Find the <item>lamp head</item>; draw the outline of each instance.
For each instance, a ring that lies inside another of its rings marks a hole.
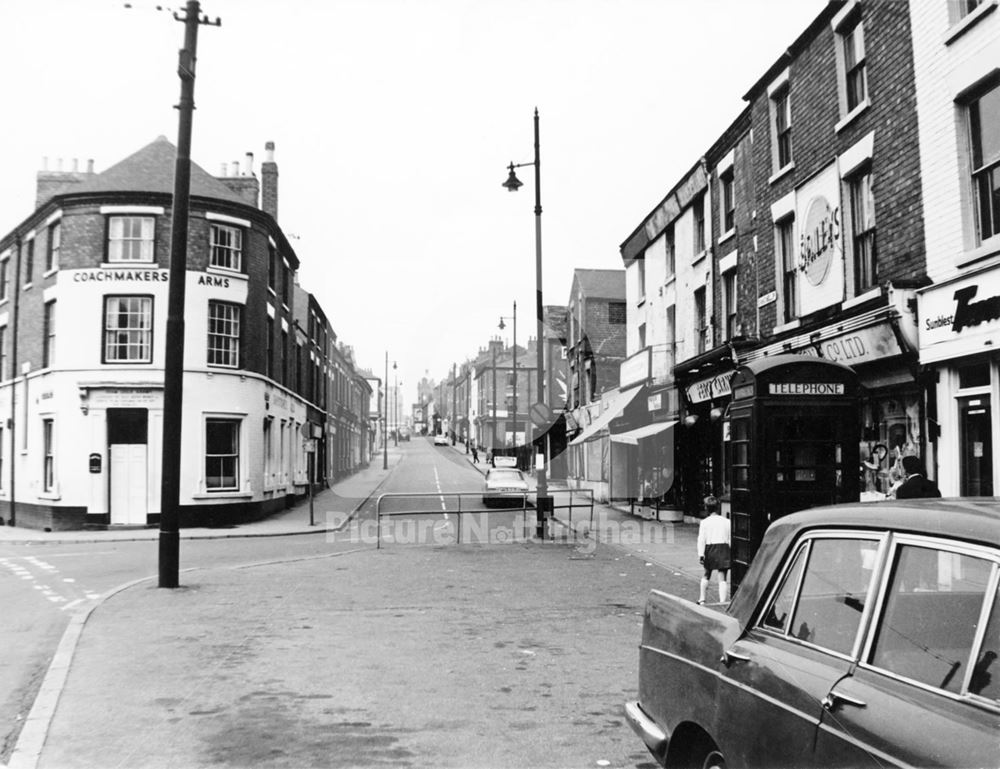
[[[498,327],[500,330],[504,330],[506,326],[505,327],[504,319],[501,317]]]
[[[509,175],[507,180],[502,185],[510,191],[513,192],[517,191],[523,184],[516,176],[513,163],[511,163],[509,167]]]

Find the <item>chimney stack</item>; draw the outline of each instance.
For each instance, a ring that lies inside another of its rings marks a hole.
[[[265,159],[261,167],[261,181],[262,185],[261,204],[262,210],[276,220],[278,216],[278,168],[274,158],[274,152],[275,146],[273,141],[267,141],[265,145]]]
[[[50,170],[49,157],[45,155],[42,159],[42,169],[36,173],[36,209],[56,194],[70,191],[71,187],[87,180],[88,176],[94,176],[93,161],[89,159],[86,172],[79,172],[79,158],[72,159],[72,171],[63,171],[63,158],[58,158],[56,164],[56,170]]]

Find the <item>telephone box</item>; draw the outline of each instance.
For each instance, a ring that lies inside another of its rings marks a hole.
[[[816,506],[860,500],[859,461],[860,422],[858,407],[859,382],[853,369],[824,359],[798,355],[781,355],[759,359],[737,369],[731,380],[732,399],[728,419],[730,451],[732,562],[731,578],[734,586],[739,584],[759,546],[768,523],[792,512]]]

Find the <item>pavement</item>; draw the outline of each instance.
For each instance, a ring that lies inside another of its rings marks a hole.
[[[134,739],[142,713],[118,712],[97,716],[93,708],[115,708],[114,699],[97,702],[94,692],[110,688],[103,677],[87,681],[88,672],[102,669],[83,664],[94,654],[77,654],[82,641],[97,645],[112,627],[128,638],[132,629],[156,624],[163,609],[157,600],[136,601],[127,598],[154,587],[148,578],[117,587],[72,616],[8,762],[8,769],[41,769],[65,766],[131,765],[114,760],[89,763],[68,758],[65,745],[45,745],[55,726],[74,724],[73,741],[83,728],[89,740],[110,746]],[[610,505],[594,503],[592,511],[579,507],[555,513],[554,534],[599,549],[605,546],[615,558],[629,556],[638,565],[662,567],[685,586],[684,593],[696,588],[701,572],[696,553],[697,524],[671,523],[643,519]],[[314,495],[312,523],[307,501],[264,520],[229,528],[184,528],[180,539],[330,535],[344,530],[369,498],[373,498],[405,455],[402,450],[390,446],[386,470],[380,455],[368,467]],[[305,591],[273,590],[274,572],[253,568],[241,571],[239,580],[219,582],[214,590],[188,595],[182,638],[173,640],[180,645],[180,659],[196,660],[205,637],[215,633],[219,617],[226,615],[242,594],[255,596],[255,611],[307,616],[316,611]],[[0,545],[100,542],[158,539],[157,528],[47,532],[0,525]],[[175,686],[197,688],[202,671],[198,664],[179,665],[165,672],[160,665],[128,665],[128,691],[156,691],[167,674]],[[269,675],[277,681],[306,660],[324,657],[328,643],[323,634],[306,634],[298,638],[295,655],[278,655],[268,659]],[[572,494],[578,505],[585,495],[549,482],[557,505]],[[475,464],[460,443],[450,449],[464,456],[479,472],[489,469],[482,455]],[[185,766],[182,759],[144,765]],[[101,626],[87,635],[88,623]],[[89,676],[107,676],[106,668]],[[214,693],[225,700],[225,690]],[[154,595],[168,591],[151,590]]]

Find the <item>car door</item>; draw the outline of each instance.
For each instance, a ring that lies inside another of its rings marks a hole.
[[[896,537],[891,548],[891,569],[887,570],[860,665],[851,675],[836,684],[828,698],[817,743],[817,764],[852,766],[872,759],[889,766],[996,766],[1000,760],[1000,609],[997,593],[1000,568],[996,551],[922,537]]]
[[[720,723],[741,724],[739,744],[721,745],[730,765],[769,766],[813,766],[816,735],[822,718],[822,702],[833,686],[851,670],[860,641],[860,633],[874,587],[874,576],[883,537],[877,534],[817,532],[806,537],[792,552],[775,587],[750,629],[724,654],[722,679],[727,683],[720,696]]]

